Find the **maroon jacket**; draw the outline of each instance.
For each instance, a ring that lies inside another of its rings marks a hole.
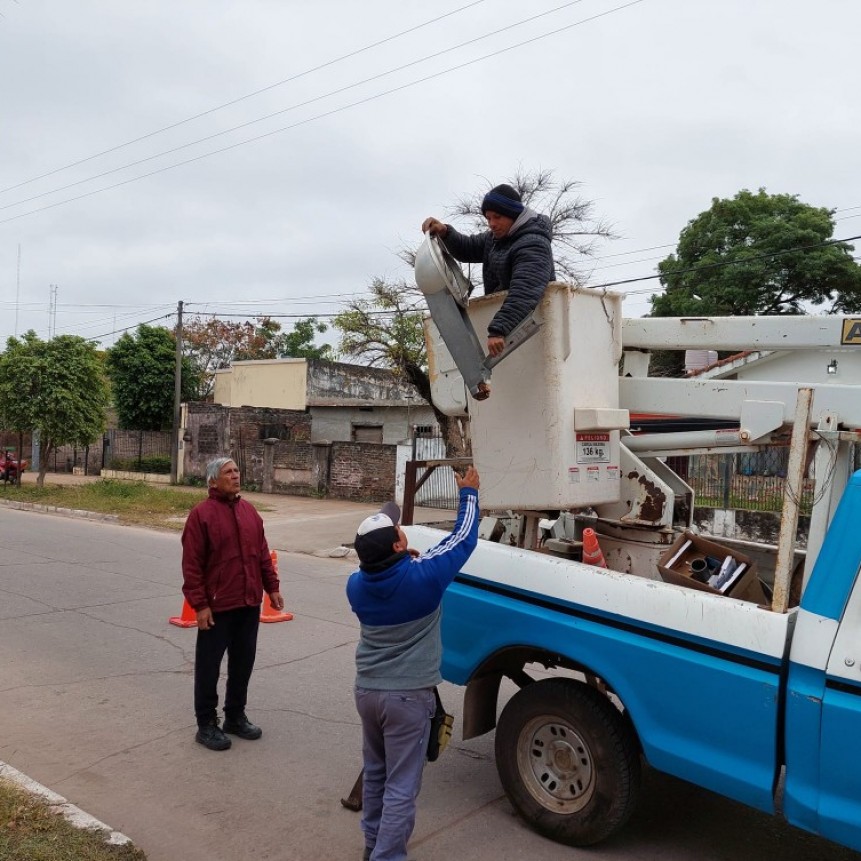
[[[262,603],[264,587],[267,593],[279,591],[279,580],[273,566],[264,532],[262,519],[252,505],[238,497],[230,500],[211,487],[208,498],[194,507],[189,514],[182,536],[183,553],[182,564],[184,584],[182,590],[190,606],[196,611],[209,607],[214,613]]]

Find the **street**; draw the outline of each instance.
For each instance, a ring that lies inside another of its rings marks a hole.
[[[0,508],[0,697],[0,758],[128,836],[155,861],[240,861],[245,858],[314,861],[359,860],[363,846],[358,816],[340,806],[360,770],[360,730],[352,699],[353,653],[359,629],[343,594],[350,561],[289,553],[275,523],[268,531],[271,546],[279,551],[282,592],[294,621],[261,626],[257,662],[251,685],[248,715],[265,730],[260,742],[234,741],[231,751],[213,754],[193,742],[192,681],[195,632],[167,624],[181,609],[179,535]],[[456,716],[454,741],[438,762],[427,766],[410,855],[418,861],[545,859],[549,861],[578,858],[678,861],[859,859],[858,854],[801,832],[776,819],[663,775],[647,773],[641,805],[624,832],[588,852],[557,845],[533,833],[516,818],[501,790],[493,759],[493,735],[460,742],[461,689],[446,684],[440,689],[445,703]]]

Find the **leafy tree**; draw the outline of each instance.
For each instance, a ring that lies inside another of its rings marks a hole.
[[[852,259],[853,246],[843,242],[831,242],[834,228],[833,211],[800,202],[797,195],[782,194],[770,195],[760,188],[756,194],[744,189],[731,199],[713,199],[711,207],[691,221],[681,232],[676,253],[668,256],[658,267],[666,293],[652,298],[653,316],[704,316],[804,314],[811,307],[823,307],[827,313],[856,313],[861,310],[861,268]]]
[[[444,437],[447,453],[451,456],[461,455],[470,451],[466,423],[457,418],[445,415],[433,405],[427,367],[427,359],[422,322],[425,312],[423,298],[417,288],[404,281],[392,284],[376,277],[370,286],[371,298],[350,301],[348,308],[334,319],[333,324],[341,333],[340,349],[343,354],[365,360],[370,366],[391,368],[414,386],[422,398],[431,404]]]
[[[32,330],[19,339],[14,337],[8,339],[5,352],[0,355],[0,413],[11,429],[19,431],[38,431],[40,435],[41,455],[37,484],[42,487],[50,455],[61,445],[85,446],[95,441],[105,428],[105,416],[108,399],[108,386],[101,359],[93,344],[77,336],[63,335],[46,342],[39,339]]]
[[[152,327],[145,324],[139,326],[134,336],[125,332],[107,352],[106,370],[112,384],[113,398],[121,428],[139,430],[162,430],[171,427],[173,416],[176,352],[175,334],[163,327]],[[193,401],[199,388],[198,371],[189,357],[183,357],[181,372],[181,399]]]
[[[469,452],[470,445],[467,422],[441,414],[432,403],[422,325],[426,307],[422,295],[414,285],[406,281],[390,283],[376,277],[370,286],[371,298],[351,301],[347,309],[336,317],[332,325],[342,333],[338,349],[346,355],[365,360],[372,365],[392,368],[415,386],[421,396],[432,405],[445,440],[448,456],[458,456]],[[592,254],[597,240],[614,238],[608,223],[593,217],[593,204],[576,194],[580,184],[571,180],[557,181],[551,171],[540,170],[533,172],[517,172],[509,182],[520,194],[525,204],[548,216],[553,226],[553,245],[557,276],[579,283],[582,260]],[[487,230],[487,223],[481,213],[481,202],[489,187],[485,188],[457,202],[448,214],[468,220],[467,232]],[[404,249],[399,256],[412,266],[415,261],[416,249]],[[474,283],[480,280],[474,270],[470,275]]]
[[[282,333],[278,349],[279,357],[285,358],[332,359],[332,349],[330,345],[314,345],[315,334],[322,334],[328,331],[328,326],[318,321],[314,316],[295,323],[292,331]]]
[[[199,397],[204,398],[210,395],[214,386],[214,375],[217,370],[228,368],[236,361],[282,358],[289,357],[330,359],[331,347],[327,345],[317,346],[313,344],[314,334],[327,331],[327,327],[313,317],[298,321],[290,333],[282,332],[280,323],[268,317],[259,317],[256,322],[198,318],[190,320],[183,328],[183,351],[198,369],[200,382]]]

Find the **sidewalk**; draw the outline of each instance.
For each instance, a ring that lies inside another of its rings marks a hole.
[[[271,548],[281,552],[291,552],[332,556],[338,547],[352,545],[358,523],[380,509],[380,504],[355,502],[335,499],[243,492],[242,496],[258,508],[264,520],[268,542]],[[414,523],[453,523],[456,516],[455,510],[415,507]],[[99,481],[99,476],[82,476],[65,473],[46,473],[45,484],[73,485]],[[179,485],[175,489],[203,496],[203,488]],[[36,474],[24,472],[23,483],[36,484]]]

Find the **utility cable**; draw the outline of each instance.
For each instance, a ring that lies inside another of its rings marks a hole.
[[[65,191],[184,150],[274,118],[368,84],[468,46],[487,39],[582,2],[584,0],[570,0],[562,5],[450,47],[433,53],[385,71],[305,100],[282,109],[157,153],[73,182],[0,206],[0,211],[18,206]]]
[[[714,263],[697,265],[676,270],[666,273],[657,273],[652,275],[593,285],[586,285],[591,289],[598,289],[660,278],[666,276],[684,274],[691,272],[700,271],[734,265],[739,265],[780,256],[791,253],[813,249],[861,239],[860,235],[839,239],[835,239],[813,244],[798,246],[780,251],[761,254],[741,259],[722,261]]]
[[[629,2],[573,23],[462,63],[358,100],[297,122],[215,150],[107,186],[0,220],[0,225],[104,192],[228,151],[342,112],[443,76],[516,49],[637,5],[645,0],[632,0]]]
[[[454,10],[355,50],[264,87],[187,118],[89,156],[8,187],[0,189],[0,193],[4,193],[85,163],[191,122],[283,85],[297,80],[409,34],[480,4],[486,0],[474,0],[469,3]]]

